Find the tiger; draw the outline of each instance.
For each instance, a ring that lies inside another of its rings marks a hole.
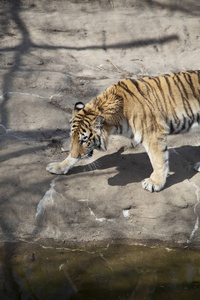
[[[195,125],[199,125],[200,121],[200,70],[190,71],[185,71],[155,76],[148,76],[136,79],[128,78],[124,79],[113,85],[100,94],[85,105],[81,102],[77,102],[74,107],[71,122],[71,151],[67,158],[60,162],[54,162],[47,165],[46,170],[54,174],[66,174],[80,159],[92,157],[94,149],[99,149],[105,151],[107,148],[109,135],[114,134],[121,134],[131,139],[134,143],[143,145],[149,157],[153,170],[149,178],[145,178],[142,182],[142,187],[151,192],[159,192],[165,185],[169,170],[169,157],[166,138],[170,134],[177,134],[187,132]],[[196,171],[200,172],[200,161],[193,166]]]

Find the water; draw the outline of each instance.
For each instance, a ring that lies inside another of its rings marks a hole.
[[[133,246],[112,244],[105,247],[91,247],[75,249],[67,249],[60,246],[57,249],[43,248],[38,245],[24,244],[17,245],[15,244],[8,244],[0,251],[0,299],[25,299],[29,300],[33,299],[56,300],[68,299],[73,300],[111,300],[123,299],[136,300],[148,299],[185,300],[195,300],[200,299],[200,252],[196,250],[182,249],[175,250],[160,248],[152,248],[141,246]]]

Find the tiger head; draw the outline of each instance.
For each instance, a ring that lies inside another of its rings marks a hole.
[[[71,140],[71,157],[79,159],[82,158],[88,158],[92,156],[94,149],[106,150],[106,133],[104,129],[104,118],[96,113],[95,114],[95,110],[88,109],[82,102],[76,102],[73,112],[73,117],[71,121],[70,120],[71,126],[71,134],[70,132]]]

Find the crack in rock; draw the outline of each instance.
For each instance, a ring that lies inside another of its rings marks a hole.
[[[46,97],[35,94],[26,93],[16,92],[6,92],[0,96],[0,100],[4,100],[4,97],[8,94],[12,95],[13,94],[22,95],[29,96],[33,96],[38,98],[47,99],[51,99],[52,96],[55,96],[53,95],[49,97]]]
[[[50,96],[43,96],[36,94],[29,93],[15,92],[5,92],[4,94],[0,95],[0,100],[4,100],[4,99],[7,94],[12,95],[12,94],[16,95],[20,95],[29,96],[35,97],[43,99],[47,99],[51,100],[55,97],[62,97],[62,94],[61,93],[57,93]]]
[[[3,134],[5,134],[11,137],[13,137],[17,139],[17,140],[24,141],[34,141],[37,139],[30,137],[24,137],[24,133],[22,132],[14,132],[10,129],[6,128],[7,127],[2,124],[0,124],[0,135]]]
[[[100,256],[104,255],[102,253],[97,250],[98,251],[91,251],[87,250],[84,248],[76,248],[60,247],[46,246],[42,244],[37,242],[36,240],[34,241],[27,241],[26,239],[21,238],[21,239],[17,240],[23,242],[27,244],[37,245],[41,247],[43,249],[48,249],[60,251],[73,252],[84,252],[90,254],[99,254]],[[101,248],[101,251],[107,251],[110,246],[110,243],[109,243],[103,248]],[[105,261],[105,258],[104,259]]]
[[[57,177],[51,181],[49,190],[47,190],[44,196],[39,202],[37,206],[37,211],[35,217],[36,218],[44,214],[46,207],[51,205],[52,207],[54,203],[53,195],[57,193],[58,192],[54,189],[56,180],[59,178]]]
[[[104,218],[97,218],[95,214],[90,207],[88,207],[91,215],[94,216],[96,221],[103,222],[107,220],[107,219],[103,217]]]
[[[3,132],[4,130],[6,134],[10,133],[11,131],[12,130],[7,128],[2,124],[0,124],[0,126],[3,130]]]
[[[199,191],[200,191],[200,187],[199,187],[194,183],[192,181],[192,184],[195,188],[196,189],[195,193],[197,198],[197,201],[195,205],[194,206],[194,213],[196,216],[196,221],[193,229],[188,240],[187,239],[187,243],[191,243],[190,242],[194,236],[195,232],[198,230],[199,226],[199,216],[197,212],[197,206],[200,202]]]
[[[77,201],[82,202],[86,202],[87,204],[87,206],[90,212],[91,216],[93,216],[94,217],[96,221],[100,222],[109,221],[113,221],[113,219],[108,219],[104,217],[100,218],[99,219],[89,206],[88,204],[89,200],[87,199],[81,199]]]

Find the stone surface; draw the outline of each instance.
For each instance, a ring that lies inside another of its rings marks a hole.
[[[0,102],[0,159],[1,163],[0,182],[0,241],[40,241],[45,244],[49,241],[63,241],[66,245],[70,243],[88,243],[120,240],[129,243],[198,246],[200,239],[199,230],[200,197],[200,174],[195,172],[192,167],[195,162],[199,160],[199,132],[170,137],[168,141],[170,149],[170,174],[164,190],[158,193],[150,193],[142,189],[140,181],[151,174],[151,166],[147,155],[142,147],[133,149],[129,141],[120,137],[111,137],[110,145],[107,152],[95,152],[92,161],[82,161],[65,176],[54,176],[45,171],[47,163],[65,159],[69,146],[69,122],[74,104],[78,101],[86,102],[120,79],[130,76],[136,78],[147,75],[154,75],[183,70],[199,68],[200,46],[199,26],[200,4],[195,1],[122,1],[118,0],[106,1],[25,1],[2,1],[0,5],[1,18],[0,23],[0,81],[1,85]]]

